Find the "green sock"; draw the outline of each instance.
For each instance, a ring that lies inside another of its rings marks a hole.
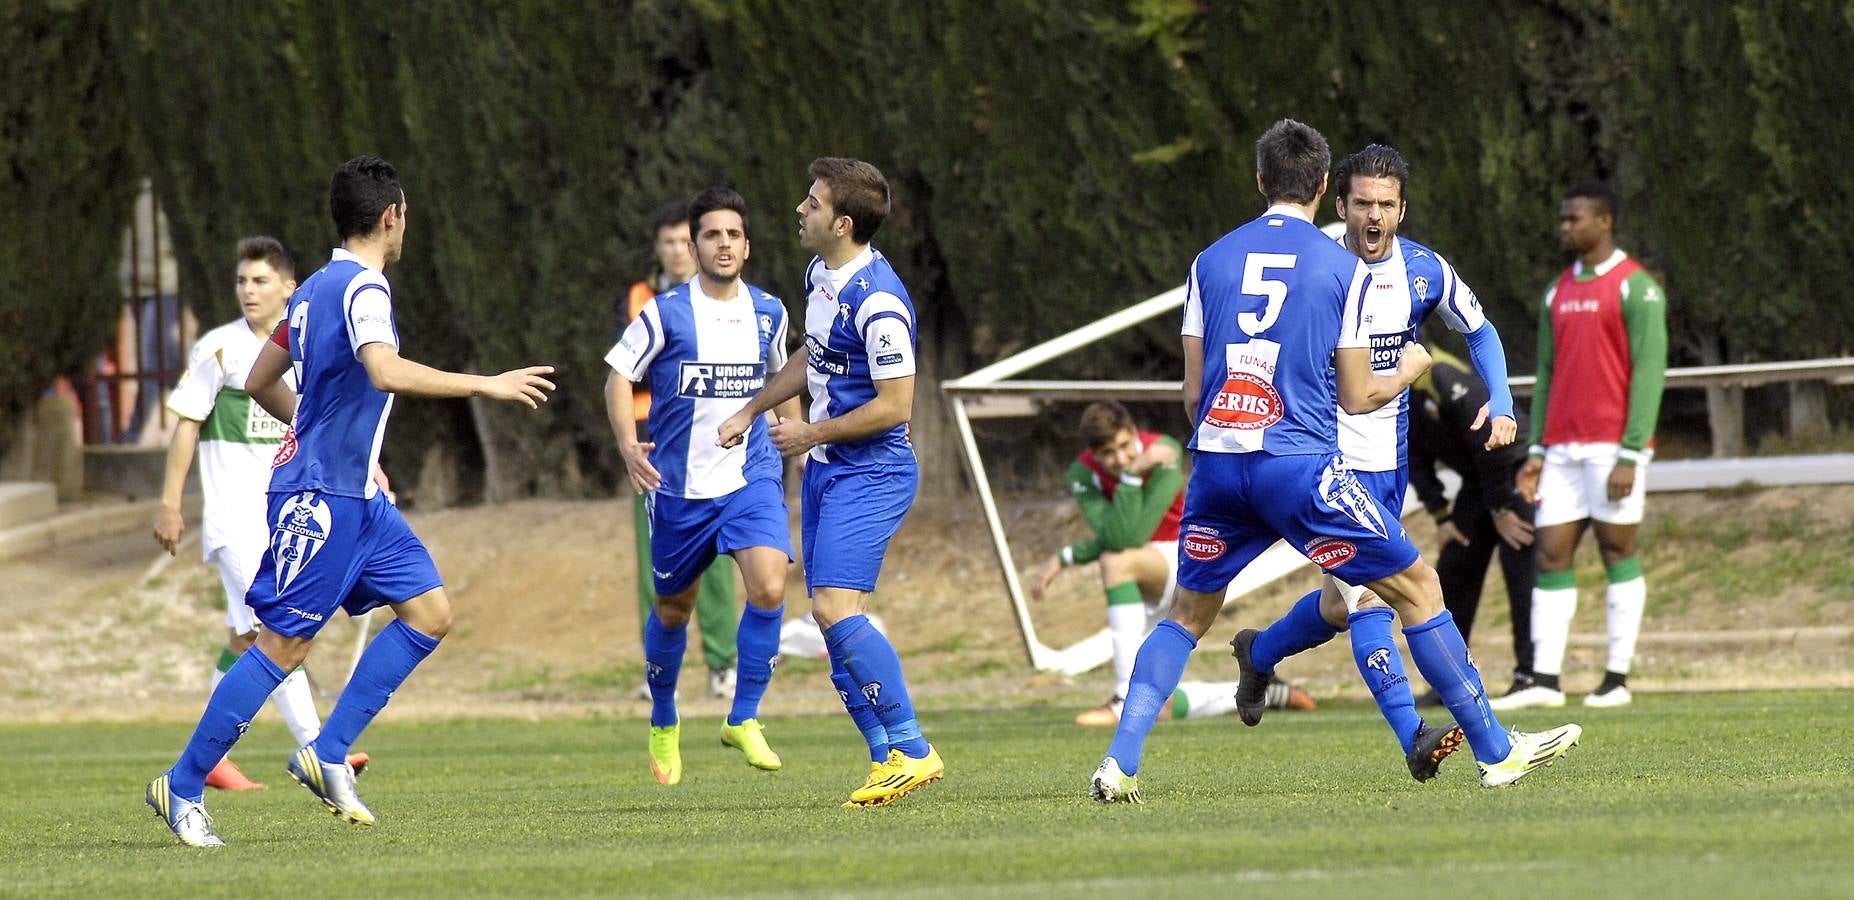
[[[1143,604],[1144,600],[1137,582],[1129,580],[1106,587],[1107,604],[1111,607],[1132,604]]]

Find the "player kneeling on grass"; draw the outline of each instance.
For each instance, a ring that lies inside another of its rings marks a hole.
[[[676,692],[687,644],[687,627],[702,575],[719,554],[731,554],[745,579],[748,600],[737,631],[737,670],[733,706],[720,732],[723,744],[740,749],[753,767],[776,772],[783,761],[766,743],[757,710],[772,677],[781,632],[786,569],[791,560],[788,512],[781,483],[782,465],[763,418],[755,418],[745,441],[723,449],[707,436],[764,386],[768,373],[786,364],[787,317],[781,300],[739,279],[750,252],[745,199],[730,189],[710,189],[692,200],[688,217],[699,269],[697,277],[650,300],[605,358],[613,370],[606,383],[607,412],[634,489],[646,493],[656,603],[645,628],[646,678],[652,701],[649,758],[657,782],[674,786],[683,776]],[[650,420],[651,442],[639,442],[632,407],[633,385],[646,379],[656,386]],[[785,411],[797,415],[795,401]]]
[[[374,825],[375,817],[357,796],[348,749],[416,666],[435,649],[452,624],[449,603],[430,555],[372,477],[394,395],[494,398],[537,406],[554,386],[543,377],[552,367],[531,367],[488,377],[438,371],[400,357],[390,287],[382,270],[401,256],[409,209],[395,169],[382,159],[363,155],[338,168],[331,183],[331,213],[344,244],[290,297],[284,327],[262,348],[244,389],[273,416],[294,426],[279,449],[269,485],[270,552],[264,556],[246,599],[262,626],[253,651],[240,656],[215,689],[192,737],[171,769],[148,785],[145,799],[184,845],[222,846],[202,803],[205,774],[237,743],[266,699],[304,659],[327,617],[340,608],[355,616],[385,604],[398,616],[368,646],[317,739],[297,750],[286,770],[338,817],[358,825]],[[301,400],[281,379],[293,367]]]
[[[1043,562],[1030,580],[1032,598],[1040,600],[1062,568],[1098,561],[1106,596],[1116,690],[1105,704],[1078,714],[1076,725],[1113,726],[1118,722],[1139,644],[1170,607],[1175,589],[1178,527],[1184,503],[1181,449],[1175,438],[1138,429],[1124,405],[1110,400],[1093,403],[1084,412],[1079,427],[1085,448],[1068,469],[1067,481],[1094,536],[1064,547]],[[1233,712],[1237,683],[1196,682],[1181,684],[1160,717],[1205,717]],[[1311,709],[1317,706],[1305,692],[1284,682],[1271,682],[1268,703],[1283,708]]]

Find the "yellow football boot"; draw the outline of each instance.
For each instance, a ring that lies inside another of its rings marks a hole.
[[[900,749],[891,749],[888,760],[872,773],[870,780],[864,787],[854,792],[846,805],[857,807],[870,807],[887,805],[915,790],[942,778],[945,771],[944,763],[935,749],[929,744],[927,756],[918,759],[906,756]]]
[[[736,726],[727,724],[724,718],[721,733],[721,742],[725,746],[741,750],[750,766],[767,771],[779,771],[782,767],[782,759],[769,746],[765,738],[762,725],[755,719],[749,719]]]

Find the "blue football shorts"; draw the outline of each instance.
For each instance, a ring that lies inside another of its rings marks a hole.
[[[1394,518],[1400,518],[1404,507],[1408,484],[1408,468],[1400,468],[1386,471],[1354,471],[1354,475],[1368,494],[1387,510],[1391,512]]]
[[[1330,574],[1350,584],[1364,584],[1405,570],[1420,557],[1397,517],[1364,487],[1338,453],[1285,456],[1255,453],[1195,453],[1181,525],[1178,584],[1193,591],[1220,593],[1247,565],[1279,539],[1285,540]]]
[[[654,583],[658,595],[678,594],[694,583],[719,555],[750,547],[769,547],[782,551],[790,561],[792,555],[788,511],[779,479],[762,477],[723,497],[704,499],[683,498],[657,491],[650,494],[647,501]]]
[[[912,505],[919,484],[918,466],[911,464],[880,464],[854,465],[810,460],[804,469],[801,511],[801,543],[808,594],[821,587],[874,591],[887,547]]]
[[[270,544],[245,599],[266,629],[288,637],[313,637],[337,608],[354,617],[380,606],[409,600],[443,585],[429,553],[397,509],[383,494],[367,499],[331,495],[314,491],[269,493]]]

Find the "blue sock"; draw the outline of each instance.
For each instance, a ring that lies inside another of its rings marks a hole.
[[[653,610],[646,623],[644,631],[644,651],[646,666],[646,678],[652,698],[651,726],[656,727],[668,727],[678,724],[679,718],[676,703],[676,692],[687,647],[687,624],[673,629],[664,625]]]
[[[870,702],[863,696],[854,680],[843,667],[840,656],[833,652],[830,656],[832,667],[831,680],[854,723],[866,740],[872,761],[879,763],[886,761],[889,748],[887,733]]]
[[[1167,619],[1160,622],[1142,644],[1136,657],[1129,689],[1113,739],[1106,755],[1115,759],[1123,772],[1129,775],[1137,774],[1146,737],[1164,706],[1169,703],[1198,640],[1189,631],[1172,620]]]
[[[783,605],[771,610],[761,609],[748,602],[741,617],[737,632],[737,678],[732,707],[726,723],[737,726],[747,720],[757,718],[760,701],[768,688],[774,670],[773,661],[779,650],[780,633],[783,622]]]
[[[344,763],[352,743],[387,704],[393,694],[418,665],[437,648],[440,639],[425,635],[395,618],[370,642],[315,742],[316,755],[326,763]]]
[[[833,655],[843,657],[843,667],[862,694],[872,704],[876,716],[885,730],[889,747],[917,759],[927,755],[929,747],[918,725],[897,653],[884,635],[870,624],[865,616],[858,614],[839,621],[826,631],[826,641]]]
[[[249,726],[252,719],[286,675],[261,651],[254,648],[239,657],[211,695],[197,727],[169,773],[171,792],[183,799],[196,802],[202,800],[206,775],[228,752]]]
[[[1255,666],[1264,673],[1272,672],[1279,663],[1288,657],[1328,642],[1339,633],[1339,629],[1327,622],[1320,613],[1320,590],[1316,589],[1298,600],[1287,613],[1259,633],[1251,648],[1251,658]]]
[[[1416,711],[1403,659],[1393,640],[1392,628],[1395,616],[1391,609],[1379,607],[1354,612],[1348,616],[1350,638],[1356,665],[1386,721],[1401,744],[1406,755],[1410,752],[1415,736],[1423,721]]]
[[[1447,610],[1425,623],[1404,629],[1404,634],[1417,668],[1438,694],[1464,732],[1477,761],[1484,763],[1499,762],[1510,753],[1511,743],[1488,703],[1481,679],[1451,614]]]

